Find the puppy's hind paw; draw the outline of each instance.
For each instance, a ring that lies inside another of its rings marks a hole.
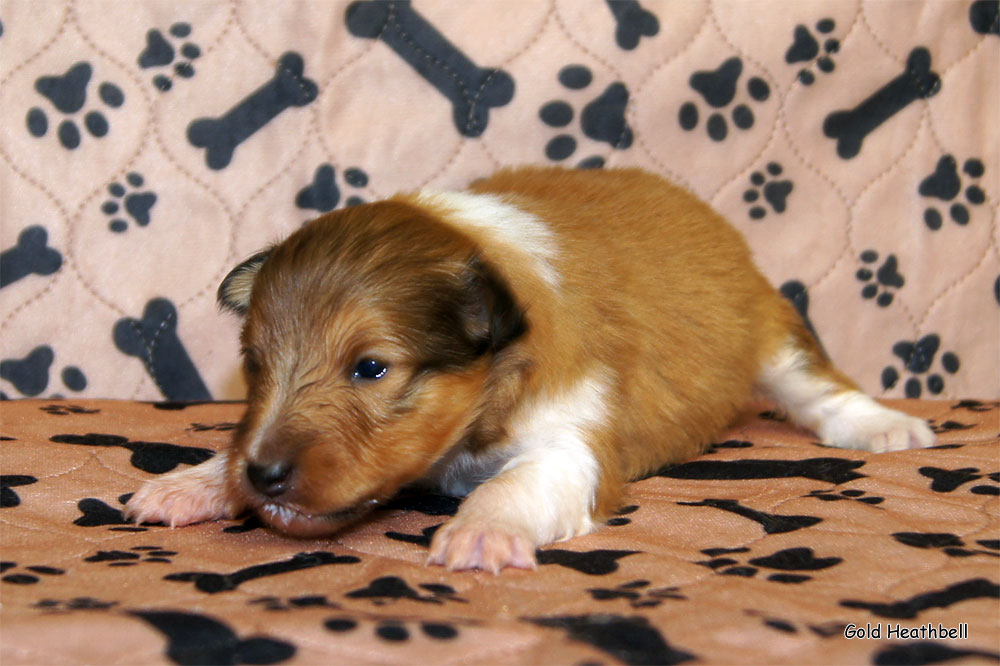
[[[871,436],[868,443],[867,449],[876,453],[921,448],[925,448],[934,444],[936,438],[933,432],[924,420],[896,412],[895,416],[903,418],[891,419],[882,429]]]
[[[457,523],[454,519],[438,530],[432,541],[427,564],[443,565],[450,570],[480,569],[497,574],[505,567],[510,567],[534,570],[537,565],[534,553],[534,543],[525,537],[494,526]]]
[[[825,441],[836,446],[879,453],[929,447],[934,444],[936,438],[926,421],[879,404],[866,395],[858,393],[845,402],[832,417],[828,418],[820,427],[820,434]]]

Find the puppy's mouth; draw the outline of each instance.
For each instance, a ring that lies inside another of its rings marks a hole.
[[[288,535],[303,538],[328,536],[348,524],[362,517],[380,505],[378,499],[368,499],[340,510],[317,514],[307,512],[297,507],[275,502],[265,502],[254,508],[257,515],[270,526]]]

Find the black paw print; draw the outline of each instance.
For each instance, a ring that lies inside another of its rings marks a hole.
[[[786,52],[785,59],[788,64],[792,64],[800,62],[811,62],[815,59],[816,66],[824,73],[831,73],[835,68],[835,64],[830,56],[839,51],[840,43],[838,39],[829,37],[823,42],[823,55],[820,55],[820,47],[819,43],[806,26],[800,24],[795,27],[793,35],[793,42]],[[815,26],[816,31],[823,35],[828,35],[835,29],[835,21],[830,18],[824,18],[817,22]],[[811,85],[815,80],[814,73],[803,67],[798,74],[798,78],[804,85]]]
[[[787,207],[787,199],[794,186],[790,180],[777,180],[784,170],[778,162],[771,162],[766,165],[766,174],[759,170],[752,173],[749,180],[752,187],[744,191],[743,200],[751,206],[748,211],[749,217],[756,220],[764,218],[768,212],[763,205],[752,205],[758,203],[762,193],[764,199],[771,207],[775,213],[783,213]]]
[[[341,609],[342,607],[338,604],[329,600],[325,595],[303,595],[285,599],[275,596],[259,597],[247,602],[252,605],[258,605],[269,611],[287,611],[298,608],[324,608]]]
[[[840,564],[843,560],[838,557],[817,558],[811,548],[802,547],[780,550],[768,556],[749,559],[746,564],[740,564],[738,560],[728,557],[719,557],[724,555],[749,552],[749,548],[713,548],[700,551],[713,559],[694,563],[716,570],[723,575],[733,575],[745,577],[755,577],[761,568],[776,570],[781,572],[800,571],[816,571],[826,569]],[[797,584],[811,580],[812,576],[795,573],[772,573],[766,579],[775,582]]]
[[[883,503],[885,498],[877,496],[866,496],[865,491],[854,489],[847,489],[837,492],[826,490],[814,490],[804,497],[809,497],[829,502],[836,501],[855,501],[871,505],[875,505]]]
[[[106,551],[99,551],[94,555],[84,558],[84,561],[92,563],[107,562],[109,567],[123,567],[134,566],[141,563],[173,563],[169,557],[176,555],[176,551],[163,549],[159,546],[136,546],[127,551],[116,550]]]
[[[146,46],[138,58],[138,64],[143,69],[165,67],[173,63],[175,59],[175,48],[160,30],[152,29],[147,32],[146,39]],[[197,59],[201,54],[201,50],[195,43],[185,42],[179,48],[180,54],[184,59],[174,64],[174,73],[181,78],[190,78],[194,76],[195,71],[191,61]],[[179,22],[172,25],[168,31],[170,36],[179,40],[183,40],[190,36],[192,29],[189,23]],[[170,77],[164,74],[157,74],[152,80],[155,87],[162,92],[169,91],[172,87],[173,83]]]
[[[151,211],[157,200],[157,195],[151,191],[141,192],[129,192],[126,186],[117,181],[108,186],[108,192],[113,198],[106,201],[102,204],[101,209],[104,214],[112,218],[109,223],[109,229],[116,233],[124,233],[130,225],[121,213],[123,208],[125,213],[138,225],[144,227],[150,224],[151,218]],[[141,188],[144,184],[144,178],[138,172],[132,172],[126,175],[126,184],[132,188]]]
[[[976,543],[988,550],[971,550],[967,545],[958,535],[946,533],[898,532],[891,535],[899,542],[908,546],[924,549],[941,549],[947,556],[963,558],[978,555],[986,555],[992,557],[1000,557],[1000,541],[994,540],[980,540]]]
[[[918,191],[922,196],[936,198],[944,202],[953,201],[962,190],[962,181],[959,175],[955,158],[949,153],[939,159],[934,172],[921,181]],[[970,211],[964,202],[953,202],[949,209],[949,215],[954,222],[960,225],[967,225],[970,219]],[[983,176],[985,169],[983,162],[976,158],[969,158],[963,165],[963,171],[970,179],[977,180]],[[935,231],[941,228],[943,221],[942,213],[935,206],[929,206],[924,213],[924,221],[928,228]],[[964,192],[966,202],[971,205],[982,205],[985,201],[985,193],[978,184],[974,183],[966,187]]]
[[[238,428],[238,424],[234,422],[222,422],[211,424],[207,424],[195,422],[191,424],[191,425],[187,430],[195,432],[206,432],[210,431],[221,432],[227,432],[236,430]]]
[[[298,208],[316,210],[324,213],[335,209],[341,201],[341,191],[336,182],[336,175],[334,167],[329,163],[319,166],[314,175],[313,182],[298,192],[295,202]],[[360,189],[368,186],[369,178],[367,173],[358,167],[350,167],[343,171],[343,180],[351,188]],[[365,203],[363,198],[355,194],[348,197],[345,201],[345,206],[353,206]]]
[[[80,405],[58,403],[43,406],[38,409],[51,415],[60,416],[87,414],[93,414],[100,413],[100,409],[87,408]]]
[[[430,594],[423,595],[413,588],[403,579],[395,576],[384,576],[371,581],[367,587],[358,589],[348,592],[345,596],[354,599],[370,599],[374,605],[380,606],[403,599],[407,599],[424,603],[441,604],[447,601],[465,603],[468,601],[458,596],[456,590],[448,585],[436,583],[421,583],[417,586]]]
[[[860,292],[864,299],[876,299],[877,304],[882,307],[887,307],[893,302],[894,292],[890,289],[900,289],[905,283],[904,277],[898,272],[898,258],[891,253],[879,268],[874,269],[874,265],[879,261],[879,253],[870,249],[862,252],[859,257],[864,265],[856,271],[856,278],[865,285]]]
[[[607,86],[603,93],[586,104],[580,114],[579,125],[584,135],[593,140],[609,144],[613,149],[624,150],[631,146],[634,138],[633,133],[624,116],[630,93],[622,82],[614,82]],[[553,128],[564,128],[573,123],[576,113],[572,105],[564,100],[553,100],[543,105],[539,111],[539,116],[544,124]],[[593,75],[590,69],[582,65],[568,65],[558,72],[558,81],[569,91],[585,90],[592,83]],[[578,144],[576,138],[565,132],[554,137],[545,145],[545,154],[550,161],[559,162],[572,156],[576,151]],[[585,158],[576,165],[582,168],[601,168],[604,164],[604,158],[595,155]]]
[[[118,601],[105,601],[89,597],[76,597],[67,600],[47,599],[38,600],[34,607],[47,612],[68,612],[78,610],[108,610],[118,605]]]
[[[940,338],[935,334],[929,334],[915,342],[901,341],[895,344],[892,349],[894,355],[902,360],[904,369],[915,375],[922,375],[929,373],[926,378],[926,389],[935,395],[940,394],[944,388],[944,379],[940,373],[931,372],[940,343]],[[960,360],[954,352],[948,351],[941,355],[941,367],[949,374],[954,374],[959,370]],[[900,373],[894,366],[888,366],[883,369],[881,380],[884,389],[892,389],[900,378]],[[909,398],[917,398],[921,396],[923,383],[919,377],[911,376],[904,385],[905,395]]]
[[[715,109],[721,109],[730,105],[736,98],[738,81],[743,69],[743,62],[737,57],[732,57],[723,62],[716,70],[696,71],[689,79],[690,87],[700,93],[705,102]],[[707,133],[712,140],[720,142],[728,136],[728,124],[721,112],[714,112],[709,115],[706,125]],[[685,130],[690,131],[697,127],[700,117],[698,106],[689,100],[680,107],[678,119],[681,127]],[[754,115],[748,104],[740,103],[732,108],[731,119],[734,125],[741,130],[746,130],[752,127],[755,121]],[[770,87],[761,77],[749,77],[746,88],[750,98],[758,102],[766,101],[770,95]]]
[[[23,570],[31,573],[7,573],[8,570],[18,568],[18,563],[11,561],[2,561],[0,564],[0,580],[6,583],[22,585],[35,584],[41,581],[40,576],[56,576],[66,574],[65,570],[49,566],[33,565],[23,567]]]
[[[629,505],[620,508],[614,512],[616,516],[606,521],[606,525],[615,527],[618,526],[623,526],[631,523],[631,519],[623,516],[625,516],[633,513],[639,509],[639,505]]]
[[[50,370],[55,358],[55,353],[49,345],[43,345],[33,349],[26,357],[19,359],[7,359],[0,362],[0,377],[14,385],[17,390],[25,396],[34,397],[39,395],[48,388],[50,380]],[[61,372],[60,376],[65,387],[71,391],[78,392],[83,391],[87,385],[86,375],[76,366],[65,366]]]
[[[605,601],[617,599],[623,599],[628,601],[630,606],[634,608],[644,608],[660,606],[665,599],[685,600],[685,596],[679,592],[679,588],[675,586],[647,589],[650,584],[649,580],[634,580],[617,586],[613,588],[592,588],[586,589],[595,601]]]
[[[752,442],[743,440],[727,440],[722,442],[711,443],[705,453],[706,454],[713,454],[725,449],[740,449],[751,448],[754,446]],[[761,416],[764,417],[763,413]]]
[[[44,76],[36,79],[35,90],[48,99],[58,111],[66,116],[59,125],[57,132],[61,144],[67,149],[76,149],[80,144],[82,135],[74,115],[82,110],[86,104],[88,87],[93,71],[92,66],[87,61],[74,64],[65,74],[58,76]],[[84,127],[94,138],[101,138],[108,134],[110,127],[108,120],[101,111],[91,110],[83,116]],[[47,134],[49,126],[48,116],[44,110],[38,107],[34,107],[29,110],[26,120],[29,133],[39,139]],[[98,88],[98,96],[105,105],[111,108],[120,108],[125,100],[124,93],[115,85],[109,82],[102,82]]]
[[[37,483],[38,479],[30,475],[12,474],[0,475],[0,508],[12,508],[20,505],[21,501],[19,495],[11,488]]]
[[[408,641],[411,637],[411,631],[402,620],[383,619],[378,621],[374,630],[375,635],[382,640],[396,643]],[[451,640],[459,637],[459,631],[454,625],[446,622],[422,621],[419,625],[420,630],[426,637],[436,640]],[[351,617],[334,617],[324,621],[324,627],[331,632],[340,633],[351,632],[358,628],[359,622]]]

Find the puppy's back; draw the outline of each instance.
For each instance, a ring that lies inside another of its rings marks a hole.
[[[670,462],[694,456],[713,435],[730,423],[751,395],[761,358],[781,344],[776,337],[788,331],[787,323],[770,323],[796,316],[754,267],[749,250],[741,236],[719,214],[685,190],[642,170],[568,170],[534,168],[503,171],[472,186],[473,192],[499,195],[543,220],[556,236],[555,266],[561,278],[557,297],[548,301],[556,313],[549,326],[532,331],[533,355],[547,360],[555,377],[577,377],[593,364],[609,368],[613,377],[614,443],[628,478]],[[542,336],[559,339],[558,349]],[[529,321],[534,308],[528,303]]]

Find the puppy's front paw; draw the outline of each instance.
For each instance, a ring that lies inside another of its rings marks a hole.
[[[468,521],[457,518],[448,522],[437,531],[432,541],[427,564],[443,565],[450,570],[481,569],[497,574],[506,566],[533,570],[537,566],[534,551],[534,544],[531,539],[502,527]]]
[[[234,516],[243,508],[231,496],[225,484],[224,471],[224,456],[217,457],[193,468],[173,472],[146,482],[135,492],[126,505],[124,511],[124,517],[137,523],[148,522],[160,522],[173,527]]]

